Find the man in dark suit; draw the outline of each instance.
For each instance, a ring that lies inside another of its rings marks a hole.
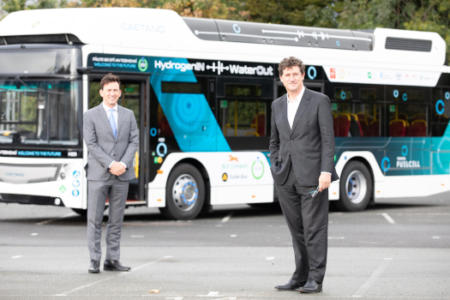
[[[272,102],[270,150],[271,169],[277,191],[280,204],[292,237],[296,268],[288,283],[276,286],[277,290],[297,290],[303,293],[321,293],[323,280],[325,273],[327,254],[328,206],[328,188],[332,180],[338,179],[334,165],[334,141],[333,122],[329,99],[326,95],[307,89],[303,84],[305,72],[305,67],[301,60],[291,56],[282,60],[279,66],[280,79],[288,93]]]
[[[109,216],[106,228],[106,258],[104,262],[104,270],[111,271],[129,271],[130,267],[123,266],[120,262],[120,241],[126,198],[128,193],[129,181],[134,178],[133,159],[138,148],[139,138],[135,117],[132,111],[116,104],[121,95],[119,78],[110,73],[101,78],[99,92],[103,100],[101,104],[89,110],[84,114],[83,127],[83,134],[88,150],[88,163],[87,168],[88,190],[87,233],[90,262],[89,273],[99,273],[101,253],[101,236],[103,216],[106,199],[109,198]]]

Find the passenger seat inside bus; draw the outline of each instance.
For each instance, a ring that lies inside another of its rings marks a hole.
[[[411,136],[426,136],[427,134],[427,124],[425,120],[419,119],[417,120],[412,121],[408,131],[408,135]]]
[[[408,123],[406,120],[400,119],[394,119],[389,122],[389,135],[393,137],[397,137],[406,136],[407,131]]]

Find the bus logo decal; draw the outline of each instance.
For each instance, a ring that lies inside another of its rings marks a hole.
[[[139,59],[138,63],[138,67],[139,71],[143,72],[147,71],[149,65],[147,59],[143,57]]]

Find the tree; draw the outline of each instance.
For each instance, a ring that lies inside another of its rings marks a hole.
[[[414,30],[430,31],[439,33],[446,41],[448,50],[450,43],[449,16],[450,8],[450,2],[437,0],[415,0],[417,1],[404,0],[343,0],[337,6],[337,23],[339,28],[358,29],[373,29],[377,27]],[[447,56],[449,62],[450,54],[448,51]]]
[[[249,20],[259,22],[264,22],[280,24],[285,24],[307,26],[336,27],[336,24],[334,18],[334,1],[306,0],[298,0],[284,1],[280,0],[276,1],[270,0],[247,0],[245,6],[249,13]]]

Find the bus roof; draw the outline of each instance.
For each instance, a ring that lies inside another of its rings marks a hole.
[[[211,19],[191,18],[182,18],[172,10],[142,8],[65,8],[61,9],[28,10],[15,12],[8,15],[0,22],[0,45],[27,43],[58,43],[81,44],[89,47],[96,52],[147,54],[165,56],[264,62],[277,63],[284,57],[294,55],[311,65],[364,67],[371,66],[386,68],[438,73],[444,72],[446,43],[437,33],[377,28],[372,31],[363,31],[332,29]]]

